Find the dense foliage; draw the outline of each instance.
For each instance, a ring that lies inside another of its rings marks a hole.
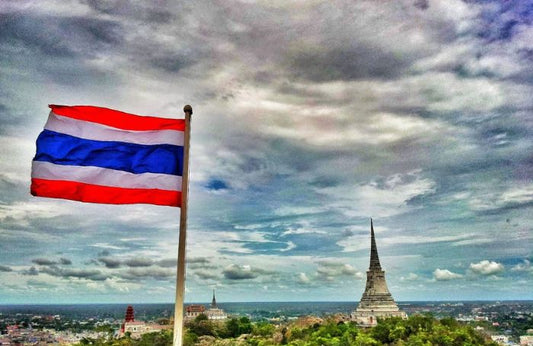
[[[128,333],[123,337],[119,339],[114,339],[110,336],[104,338],[94,339],[86,338],[80,341],[76,346],[86,345],[103,346],[168,346],[172,345],[172,330],[165,330],[160,332],[149,333],[142,335],[141,339],[132,339]]]
[[[278,345],[307,346],[347,346],[352,345],[369,346],[373,345],[418,346],[434,345],[457,346],[496,345],[471,327],[460,323],[451,318],[438,320],[431,316],[421,315],[416,315],[404,320],[397,318],[382,320],[375,328],[363,329],[350,322],[337,322],[332,319],[304,327],[299,327],[295,325],[275,326],[266,322],[251,323],[247,317],[233,318],[223,322],[214,322],[201,315],[193,321],[187,323],[184,345],[188,346],[199,345],[244,345],[259,346]],[[140,340],[135,340],[127,336],[117,340],[84,340],[80,345],[107,345],[111,346],[134,345],[143,346],[151,345],[160,346],[173,344],[171,330],[158,333],[144,334]]]
[[[455,346],[472,345],[493,345],[472,328],[461,324],[452,319],[437,320],[430,316],[415,315],[406,320],[394,318],[383,320],[375,327],[370,329],[362,329],[351,323],[337,323],[330,321],[324,324],[303,329],[295,329],[289,330],[287,345],[307,345],[311,346],[318,345],[342,346],[347,345],[449,345]]]

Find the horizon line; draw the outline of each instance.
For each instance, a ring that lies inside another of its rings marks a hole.
[[[170,302],[148,302],[150,303],[142,302],[115,302],[111,303],[107,302],[97,302],[89,303],[81,302],[79,303],[0,303],[0,306],[23,306],[40,305],[45,306],[58,305],[62,305],[66,306],[71,305],[132,305],[136,304],[149,305],[170,304],[173,305],[176,303]],[[397,301],[398,304],[407,303],[448,303],[465,302],[469,303],[482,302],[533,302],[533,299],[491,299],[471,300],[467,299],[465,300],[411,300]],[[360,304],[358,302],[338,300],[326,301],[318,301],[312,300],[310,301],[235,301],[217,302],[217,304],[254,303],[349,303]],[[208,304],[211,302],[186,302],[184,304]]]

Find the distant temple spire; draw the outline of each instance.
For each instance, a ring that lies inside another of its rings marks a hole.
[[[223,310],[217,306],[217,303],[215,293],[215,289],[213,289],[213,295],[211,303],[209,309],[206,310],[205,305],[195,304],[187,306],[185,318],[189,320],[193,319],[197,317],[201,314],[206,315],[209,320],[224,320],[228,318],[227,314]]]
[[[371,244],[370,259],[370,263],[369,270],[378,270],[378,271],[382,270],[379,259],[377,248],[374,231],[372,217],[371,219]]]
[[[215,289],[213,289],[213,299],[212,297],[211,307],[212,309],[217,308],[217,306],[215,294]]]

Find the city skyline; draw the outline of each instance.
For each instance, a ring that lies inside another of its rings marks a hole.
[[[526,2],[405,0],[392,2],[314,1],[196,1],[192,3],[109,2],[102,0],[5,1],[0,4],[0,221],[0,304],[123,302],[129,303],[174,302],[179,213],[177,208],[142,205],[112,206],[32,197],[29,192],[31,163],[36,139],[48,116],[48,104],[94,105],[142,115],[182,118],[185,103],[195,109],[192,121],[186,291],[185,302],[209,301],[213,287],[220,301],[359,301],[364,288],[370,248],[370,217],[374,220],[376,239],[390,292],[397,301],[533,299],[532,237],[533,193],[532,141],[533,77],[531,47],[533,9]]]

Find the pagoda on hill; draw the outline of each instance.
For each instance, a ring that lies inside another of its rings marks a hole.
[[[222,309],[218,307],[215,295],[215,291],[213,288],[213,295],[211,303],[208,310],[204,305],[199,304],[195,304],[187,306],[186,310],[185,319],[191,320],[201,315],[206,315],[209,320],[224,320],[228,318],[228,315]]]
[[[127,308],[125,315],[125,322],[133,322],[135,321],[134,316],[134,311],[133,306],[129,305]]]
[[[211,304],[209,309],[205,312],[209,320],[223,320],[227,319],[227,315],[223,310],[218,307],[216,300],[215,294],[215,290],[213,288],[213,295]]]
[[[365,290],[359,304],[356,309],[351,315],[351,319],[362,326],[373,326],[377,325],[377,319],[381,318],[396,317],[407,318],[406,313],[399,310],[397,305],[388,289],[385,278],[385,273],[382,269],[380,263],[376,243],[372,219],[371,220],[371,239],[370,262],[369,270],[367,272],[367,278]]]
[[[154,323],[147,323],[144,321],[135,321],[135,314],[133,306],[129,305],[126,310],[124,320],[118,333],[118,337],[123,337],[128,332],[132,338],[137,339],[141,338],[142,335],[146,333],[157,332],[163,330],[170,329],[172,325],[162,325]]]

